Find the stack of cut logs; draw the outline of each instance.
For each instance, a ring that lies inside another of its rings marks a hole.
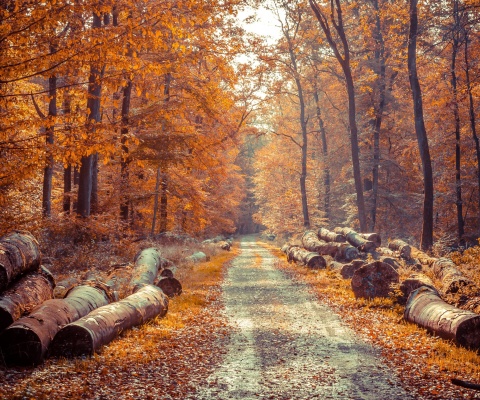
[[[398,286],[406,299],[404,318],[408,321],[416,324],[445,339],[452,340],[467,348],[480,349],[480,303],[480,289],[458,269],[454,262],[447,258],[434,258],[399,239],[390,241],[387,248],[381,246],[381,237],[375,233],[358,233],[351,229],[338,227],[331,231],[321,227],[318,231],[309,230],[304,233],[299,243],[285,244],[282,248],[289,262],[293,261],[314,269],[328,268],[337,272],[345,279],[351,279],[351,286],[356,298],[391,297],[394,286]],[[417,271],[401,282],[398,270],[400,266],[413,268]],[[440,283],[437,288],[428,275]]]
[[[102,346],[110,342],[124,330],[143,323],[152,318],[165,315],[168,309],[168,298],[180,294],[182,290],[180,282],[173,277],[175,269],[172,263],[162,257],[156,248],[148,248],[136,253],[134,267],[129,269],[129,279],[123,279],[121,271],[117,269],[110,275],[107,284],[97,280],[84,280],[63,293],[63,298],[53,298],[55,282],[51,273],[41,265],[41,256],[38,243],[32,235],[27,232],[17,231],[0,238],[0,360],[7,365],[36,365],[42,362],[47,355],[66,357],[81,355],[91,355]],[[119,301],[117,293],[120,289],[126,290],[128,295]]]

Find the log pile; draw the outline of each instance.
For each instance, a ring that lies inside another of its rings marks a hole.
[[[309,251],[298,246],[290,246],[286,251],[288,261],[293,261],[301,263],[310,268],[315,269],[319,269],[326,268],[326,262],[324,258],[319,254],[315,252]]]
[[[341,234],[336,233],[330,231],[325,228],[319,228],[317,232],[318,238],[326,242],[335,242],[342,243],[346,242],[346,238]]]
[[[377,247],[375,243],[371,241],[366,239],[361,235],[349,228],[336,227],[334,230],[335,233],[343,235],[351,245],[355,247],[359,250],[363,252],[368,252],[373,251]],[[372,233],[368,235],[373,235]],[[377,241],[379,240],[377,237]]]

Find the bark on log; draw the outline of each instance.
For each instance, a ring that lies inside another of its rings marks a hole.
[[[438,258],[432,265],[432,270],[435,275],[442,283],[442,292],[446,294],[453,293],[457,293],[460,288],[467,286],[474,286],[473,282],[462,273],[457,267],[453,261],[447,258]]]
[[[428,287],[438,292],[432,280],[427,276],[423,274],[411,274],[408,278],[401,282],[400,289],[403,294],[406,300],[410,294],[417,289],[422,286]]]
[[[0,296],[0,332],[24,315],[29,314],[37,306],[45,301],[53,298],[53,290],[55,283],[53,276],[46,268],[41,267],[38,271],[27,274],[17,281]]]
[[[356,232],[350,228],[346,228],[336,227],[334,230],[336,233],[344,235],[347,240],[351,245],[364,252],[368,252],[373,251],[376,247],[375,243],[371,241],[367,240],[361,236]]]
[[[288,260],[302,263],[308,267],[314,269],[319,269],[326,268],[326,262],[324,258],[318,253],[309,251],[298,246],[292,246],[289,250],[287,257]]]
[[[470,311],[462,310],[448,304],[441,299],[436,291],[428,287],[422,286],[411,293],[407,301],[404,316],[405,320],[414,323],[443,338],[449,340],[453,340],[460,345],[468,348],[477,349],[480,347],[480,315],[474,313]]]
[[[322,248],[325,244],[325,242],[319,239],[316,232],[311,230],[304,232],[301,239],[303,247],[307,250],[311,251],[312,252],[318,252],[318,250]]]
[[[198,263],[208,261],[208,259],[207,255],[203,252],[199,251],[200,252],[196,252],[186,258],[186,260],[194,263]]]
[[[342,259],[347,261],[351,261],[358,258],[359,256],[359,251],[353,246],[347,243],[334,243],[338,246],[337,247],[336,259]]]
[[[395,257],[395,252],[390,249],[386,247],[378,247],[375,251],[379,254],[383,256]]]
[[[318,238],[325,241],[326,242],[333,242],[342,243],[346,242],[346,238],[341,234],[338,234],[334,232],[332,232],[324,228],[319,228],[317,232]]]
[[[41,260],[41,254],[37,240],[29,233],[24,231],[15,231],[0,238],[0,292],[6,289],[11,282],[24,273],[31,271],[35,271],[40,266]]]
[[[369,241],[373,242],[377,248],[380,247],[381,247],[381,236],[377,233],[358,233],[358,235]]]
[[[354,273],[365,264],[365,261],[361,260],[353,260],[349,263],[345,263],[345,264],[337,262],[333,265],[333,269],[337,270],[342,277],[342,278],[347,279],[348,279],[352,278]]]
[[[177,296],[179,296],[182,292],[182,286],[180,282],[175,278],[173,276],[171,277],[163,277],[154,284],[158,287],[170,298]]]
[[[79,277],[69,277],[58,282],[57,281],[53,291],[53,298],[62,299],[63,299],[68,291],[75,286],[79,285],[81,281]]]
[[[414,247],[411,247],[411,251],[410,258],[412,260],[418,260],[422,265],[426,265],[431,266],[437,259],[433,257],[430,256],[424,252]]]
[[[152,285],[145,285],[136,292],[122,300],[98,308],[82,318],[65,326],[58,332],[53,340],[49,354],[58,357],[73,357],[83,355],[92,355],[102,346],[109,343],[123,331],[132,327],[142,324],[148,320],[157,316],[164,316],[168,309],[168,299],[160,289]]]
[[[353,275],[351,285],[356,298],[365,298],[388,297],[391,290],[391,284],[399,282],[399,275],[391,265],[377,261],[365,265],[359,268]]]
[[[374,260],[389,264],[390,265],[396,270],[398,270],[401,266],[400,262],[394,257],[392,256],[385,256],[380,254],[375,251],[371,253]]]
[[[0,337],[0,348],[6,365],[37,365],[41,363],[53,338],[61,327],[86,315],[93,310],[109,303],[113,298],[109,289],[106,285],[96,284],[95,286],[89,285],[81,285],[70,290],[64,299],[56,299],[48,300],[34,309],[29,316],[21,318],[4,330]]]
[[[312,231],[308,231],[303,234],[302,240],[303,246],[308,250],[312,251],[321,255],[326,255],[334,257],[338,260],[345,260],[349,261],[355,259],[360,255],[357,249],[347,243],[331,242],[326,242],[322,240],[318,239],[316,233]]]
[[[135,256],[134,259],[135,264],[132,278],[130,284],[133,293],[140,289],[143,286],[153,284],[157,276],[161,263],[162,258],[158,249],[154,248],[148,248],[138,252]]]
[[[410,259],[411,257],[411,246],[407,243],[402,240],[398,239],[389,242],[388,246],[391,250],[398,251],[401,257],[405,259]]]

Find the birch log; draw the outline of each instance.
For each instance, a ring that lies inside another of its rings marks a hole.
[[[447,258],[439,258],[434,261],[432,265],[432,270],[435,275],[442,283],[442,292],[446,294],[458,292],[460,288],[467,286],[474,286],[473,282],[460,271],[457,267],[453,261]]]
[[[402,240],[398,239],[396,239],[389,242],[388,245],[389,248],[394,251],[398,251],[401,257],[405,259],[410,259],[411,257],[411,246],[407,243]]]
[[[324,258],[318,253],[309,251],[298,246],[291,246],[288,252],[287,257],[288,261],[293,261],[302,263],[308,267],[314,269],[319,269],[326,268],[326,262]]]
[[[426,286],[422,286],[411,293],[407,301],[404,316],[405,320],[414,323],[443,338],[448,340],[452,340],[461,345],[468,348],[477,349],[480,347],[480,315],[469,311],[462,310],[448,304],[441,299],[436,291]]]
[[[374,243],[377,248],[380,247],[381,247],[381,236],[377,233],[358,233],[358,235],[368,241],[370,241]]]
[[[367,264],[356,270],[352,277],[351,286],[356,298],[363,298],[388,297],[391,291],[391,285],[399,282],[399,275],[391,265],[376,261],[375,262]]]
[[[336,233],[328,230],[324,228],[319,228],[317,232],[318,238],[326,242],[335,242],[342,243],[346,242],[346,238],[341,234]]]
[[[37,240],[29,233],[25,231],[14,231],[0,238],[0,292],[6,289],[11,282],[21,275],[27,272],[36,270],[40,266],[41,258],[41,254]]]
[[[4,330],[0,337],[0,346],[4,360],[7,365],[37,365],[41,363],[53,338],[61,327],[86,315],[93,310],[107,304],[113,299],[110,291],[106,285],[98,284],[90,284],[75,287],[69,291],[64,299],[54,299],[48,300],[35,308],[29,316],[21,318]]]
[[[138,252],[134,258],[135,266],[134,264],[133,275],[130,284],[133,293],[143,286],[152,284],[156,278],[160,267],[162,258],[158,249],[154,248],[148,248]]]
[[[344,228],[338,227],[333,230],[337,233],[344,235],[347,240],[351,245],[364,252],[368,252],[373,251],[376,247],[375,243],[371,241],[367,240],[361,236],[355,231],[350,228]]]
[[[427,276],[423,274],[416,273],[411,275],[400,284],[400,289],[403,294],[406,300],[410,294],[414,291],[422,286],[428,287],[437,292],[438,293],[432,280]]]
[[[51,346],[50,355],[57,357],[73,357],[83,355],[91,355],[102,346],[109,343],[123,331],[144,323],[148,320],[157,316],[164,316],[168,309],[168,299],[160,289],[152,285],[144,285],[133,294],[122,300],[100,307],[76,321],[65,326],[56,334]]]

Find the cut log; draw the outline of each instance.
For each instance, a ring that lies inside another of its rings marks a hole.
[[[347,243],[335,243],[336,246],[337,244],[337,250],[338,250],[335,257],[337,260],[342,260],[351,261],[358,258],[359,256],[359,251],[353,246]]]
[[[325,242],[319,239],[316,232],[311,230],[305,232],[304,233],[301,239],[303,247],[307,250],[311,251],[312,252],[318,252],[318,251],[321,247],[325,245]]]
[[[353,275],[351,283],[352,289],[356,298],[364,298],[389,297],[391,290],[391,285],[399,282],[399,275],[391,265],[378,261],[367,264],[357,269]]]
[[[424,252],[414,247],[411,247],[410,259],[414,260],[418,260],[419,264],[431,266],[437,259],[433,257],[430,256]]]
[[[123,331],[139,325],[156,316],[164,316],[168,309],[168,299],[160,289],[152,285],[145,285],[133,294],[120,301],[98,308],[82,318],[65,326],[58,332],[53,340],[49,354],[56,357],[73,357],[83,355],[92,355],[102,346],[109,343]]]
[[[309,251],[298,246],[292,246],[289,251],[287,257],[289,261],[293,261],[302,263],[308,267],[314,269],[319,269],[326,268],[326,262],[324,258],[318,253]]]
[[[349,263],[344,264],[336,262],[333,268],[334,270],[335,268],[344,279],[348,279],[352,278],[354,273],[361,267],[365,264],[365,261],[361,260],[353,260]]]
[[[199,251],[200,252],[196,252],[189,256],[185,258],[187,261],[195,263],[205,262],[208,261],[207,255],[203,252]]]
[[[470,311],[462,310],[448,304],[439,297],[438,292],[431,288],[422,286],[411,293],[407,301],[404,316],[405,320],[414,323],[443,338],[448,340],[452,340],[461,345],[468,348],[477,349],[480,347],[480,315],[474,313]]]
[[[411,257],[411,246],[407,243],[402,240],[398,239],[396,239],[389,242],[388,245],[389,248],[394,251],[398,251],[401,257],[405,259],[410,259]]]
[[[41,254],[37,240],[29,233],[24,231],[15,231],[0,238],[0,292],[6,289],[11,282],[24,273],[37,270],[41,262]]]
[[[380,247],[381,247],[381,236],[377,233],[358,233],[358,235],[369,241],[373,242],[377,248]]]
[[[166,277],[173,278],[174,276],[175,270],[176,272],[176,267],[172,266],[169,268],[164,268],[160,274],[161,277]]]
[[[403,294],[406,300],[410,294],[417,289],[422,286],[428,287],[433,290],[437,291],[433,282],[429,277],[423,274],[411,274],[408,278],[401,282],[400,289]]]
[[[72,288],[79,285],[81,281],[79,277],[70,277],[57,282],[53,291],[53,298],[61,299],[65,297],[66,293]]]
[[[373,251],[376,247],[375,243],[371,241],[367,240],[361,236],[355,231],[350,228],[346,228],[336,227],[333,232],[344,235],[347,240],[351,245],[364,252],[368,252]]]
[[[395,257],[395,252],[392,250],[386,247],[377,247],[375,250],[377,253],[383,256]]]
[[[435,275],[442,283],[442,292],[446,294],[458,292],[460,288],[467,286],[474,286],[473,282],[461,272],[453,261],[447,258],[440,258],[433,262],[432,266],[432,270]]]
[[[346,238],[341,234],[338,234],[334,232],[332,232],[324,228],[319,228],[317,232],[318,238],[325,241],[326,242],[335,242],[342,243],[346,242]]]
[[[175,278],[173,276],[171,277],[163,277],[156,282],[155,285],[161,289],[167,296],[171,298],[177,296],[179,296],[182,292],[182,286],[180,282]]]
[[[154,248],[148,248],[140,251],[135,255],[134,260],[135,263],[133,273],[130,284],[133,293],[145,285],[149,285],[153,284],[157,276],[161,263],[162,258],[158,249]]]
[[[231,248],[231,244],[229,242],[225,241],[222,241],[218,242],[218,247],[219,247],[223,250],[229,251]]]
[[[375,254],[373,257],[376,261],[380,261],[387,264],[391,265],[395,270],[398,270],[401,266],[400,262],[394,257],[388,256],[384,256]]]
[[[47,300],[52,299],[53,295],[53,289],[55,285],[54,279],[51,273],[46,268],[42,267],[38,271],[29,273],[25,275],[17,281],[4,292],[0,297],[0,332],[24,315],[28,314],[37,306]]]
[[[107,286],[98,283],[94,286],[93,284],[77,286],[69,291],[64,299],[56,299],[48,300],[34,309],[30,315],[19,319],[2,332],[0,336],[0,346],[6,365],[37,365],[41,363],[53,338],[61,327],[86,315],[93,310],[109,303],[113,298],[111,293]]]

